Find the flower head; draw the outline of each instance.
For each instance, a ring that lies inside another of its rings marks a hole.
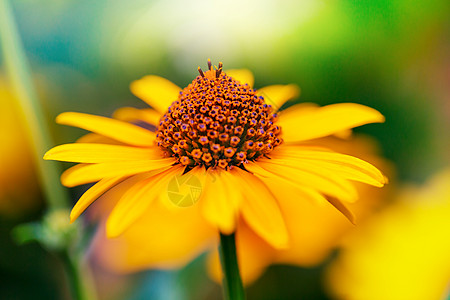
[[[119,183],[125,181],[126,190],[110,214],[106,226],[108,237],[117,237],[142,217],[148,216],[150,209],[162,205],[165,209],[187,214],[189,209],[177,207],[167,199],[166,187],[172,179],[193,176],[198,178],[203,188],[197,203],[190,209],[198,211],[196,222],[205,221],[205,227],[227,234],[234,232],[242,221],[266,242],[276,248],[286,248],[289,244],[289,237],[280,207],[280,198],[293,197],[292,201],[308,201],[331,204],[353,222],[354,218],[345,203],[356,201],[357,193],[352,181],[358,181],[380,187],[387,181],[379,170],[363,160],[312,145],[307,141],[341,132],[368,123],[384,121],[384,117],[377,111],[362,105],[348,103],[317,107],[293,106],[277,116],[277,109],[285,102],[299,93],[296,86],[270,87],[256,91],[252,87],[252,79],[248,72],[222,71],[222,63],[215,69],[208,61],[208,71],[200,73],[189,86],[182,90],[166,80],[155,76],[148,76],[132,83],[131,90],[154,108],[139,110],[131,108],[120,109],[113,119],[77,113],[63,113],[56,119],[59,123],[78,127],[93,131],[96,135],[87,135],[74,144],[56,146],[45,155],[46,159],[77,162],[81,164],[67,170],[62,176],[63,185],[70,186],[99,181],[80,198],[72,211],[71,220],[76,219],[94,200]],[[135,122],[145,122],[155,127],[156,133],[143,127],[137,126]],[[295,188],[296,195],[285,194],[283,187]]]
[[[242,166],[244,162],[257,160],[261,156],[268,154],[277,146],[283,142],[280,137],[281,129],[276,123],[277,116],[271,106],[264,101],[264,97],[257,95],[256,91],[247,84],[243,84],[222,72],[222,66],[220,62],[218,69],[214,69],[209,61],[208,65],[209,69],[205,74],[199,67],[200,75],[180,93],[177,100],[173,102],[161,119],[156,132],[156,143],[168,157],[175,157],[179,163],[190,167],[203,166],[207,168],[212,167],[218,167],[225,169],[234,166]]]

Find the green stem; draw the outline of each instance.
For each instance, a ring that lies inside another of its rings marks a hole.
[[[245,295],[238,264],[235,240],[235,234],[227,235],[220,233],[220,257],[223,274],[223,287],[226,300],[245,300]]]
[[[50,210],[68,207],[69,203],[69,199],[66,191],[59,183],[59,177],[60,171],[55,162],[47,162],[42,159],[44,153],[54,145],[50,136],[50,132],[34,87],[30,70],[26,56],[19,35],[8,0],[0,0],[0,42],[2,49],[5,67],[16,97],[15,97],[21,112],[21,117],[26,125],[26,132],[31,143],[34,155],[34,161],[37,167],[39,178],[49,205]]]
[[[61,254],[61,259],[65,266],[65,270],[67,274],[68,280],[70,283],[70,287],[73,300],[91,300],[95,299],[95,294],[92,290],[92,287],[87,285],[87,280],[83,277],[87,275],[82,268],[80,259],[72,255],[67,251],[63,251]]]

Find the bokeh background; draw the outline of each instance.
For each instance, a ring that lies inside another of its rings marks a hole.
[[[197,66],[205,66],[207,58],[224,63],[225,68],[248,68],[255,73],[255,88],[271,84],[295,83],[301,87],[301,96],[292,103],[313,102],[321,105],[343,102],[356,102],[376,108],[386,116],[386,123],[358,128],[355,132],[370,135],[379,143],[380,153],[389,163],[393,180],[389,188],[401,190],[407,185],[423,186],[436,173],[450,166],[450,2],[446,0],[390,0],[364,1],[276,0],[223,1],[131,0],[125,1],[89,0],[13,0],[12,7],[42,105],[56,144],[71,142],[84,133],[80,130],[54,124],[54,116],[66,110],[108,115],[121,106],[146,107],[143,103],[129,92],[129,82],[148,74],[155,74],[168,78],[181,87],[185,86],[197,75]],[[29,144],[17,109],[4,67],[5,61],[0,57],[0,299],[68,299],[68,289],[61,263],[50,251],[35,242],[19,245],[12,238],[11,231],[16,225],[40,220],[46,209],[46,202],[38,182]],[[101,299],[220,299],[220,286],[209,279],[205,271],[205,257],[201,256],[182,270],[166,271],[151,270],[127,275],[109,273],[87,258],[93,269],[97,289]],[[338,293],[334,291],[327,274],[341,252],[338,248],[327,260],[315,267],[273,266],[258,280],[247,289],[249,299],[337,299]],[[430,231],[439,230],[439,238],[443,243],[450,238],[449,222],[430,227]],[[393,191],[374,218],[390,210],[400,201]],[[74,189],[70,191],[74,203],[83,189]],[[390,273],[389,266],[376,271],[380,277]],[[430,275],[450,280],[450,272]],[[442,254],[443,264],[449,266],[449,257]],[[404,274],[415,267],[404,266]]]

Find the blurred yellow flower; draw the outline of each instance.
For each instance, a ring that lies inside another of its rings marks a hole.
[[[340,299],[356,300],[360,299],[369,300],[373,299],[400,300],[445,299],[448,294],[450,285],[450,184],[450,168],[432,178],[423,188],[407,187],[399,197],[398,201],[360,228],[346,241],[346,245],[329,271],[328,281],[332,293]]]
[[[0,214],[7,218],[14,218],[19,217],[25,213],[38,207],[42,203],[37,199],[38,191],[37,180],[34,172],[34,168],[31,157],[30,146],[25,136],[21,121],[18,115],[18,110],[14,105],[13,96],[4,81],[0,75],[0,135],[2,139],[2,145],[0,148]]]
[[[384,117],[374,109],[351,103],[336,104],[323,107],[307,106],[294,106],[277,115],[277,111],[286,101],[298,95],[299,89],[295,85],[266,87],[257,91],[252,88],[253,76],[249,71],[235,70],[223,72],[221,66],[213,68],[209,62],[209,69],[205,73],[199,68],[200,75],[183,90],[165,79],[155,76],[147,76],[130,84],[132,92],[153,107],[150,109],[122,108],[115,113],[115,119],[77,113],[63,113],[56,118],[59,123],[83,128],[95,132],[80,139],[78,143],[58,146],[47,152],[45,159],[82,163],[67,170],[61,177],[64,186],[72,186],[99,181],[83,195],[72,210],[71,221],[75,220],[87,207],[108,190],[122,182],[121,195],[106,222],[107,237],[117,237],[123,234],[123,243],[119,252],[125,255],[126,261],[115,260],[116,269],[135,270],[152,266],[167,267],[183,264],[209,244],[216,233],[245,235],[249,231],[249,238],[257,239],[275,249],[289,249],[289,228],[296,222],[288,223],[285,214],[302,208],[305,200],[321,206],[334,207],[354,223],[354,216],[347,206],[357,200],[357,191],[353,181],[380,187],[386,183],[386,178],[377,168],[358,158],[333,151],[308,141],[342,132],[364,124],[384,121]],[[167,190],[172,181],[181,186],[188,181],[191,187],[188,199],[178,191]],[[143,251],[143,242],[147,248],[151,244],[151,251]],[[200,183],[196,187],[194,178]]]

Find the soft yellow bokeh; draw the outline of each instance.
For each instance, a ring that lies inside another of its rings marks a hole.
[[[356,234],[348,240],[346,246],[330,270],[329,275],[329,282],[332,292],[340,299],[359,300],[384,299],[403,300],[444,299],[450,285],[450,184],[450,170],[446,170],[433,178],[423,188],[407,187],[400,196],[397,202],[370,222],[357,230]]]
[[[38,189],[33,167],[29,143],[25,136],[23,126],[19,117],[17,111],[13,97],[6,83],[0,76],[0,135],[1,139],[0,156],[0,214],[8,219],[13,219],[21,215],[28,210],[35,208],[40,202],[36,200],[38,193]]]

